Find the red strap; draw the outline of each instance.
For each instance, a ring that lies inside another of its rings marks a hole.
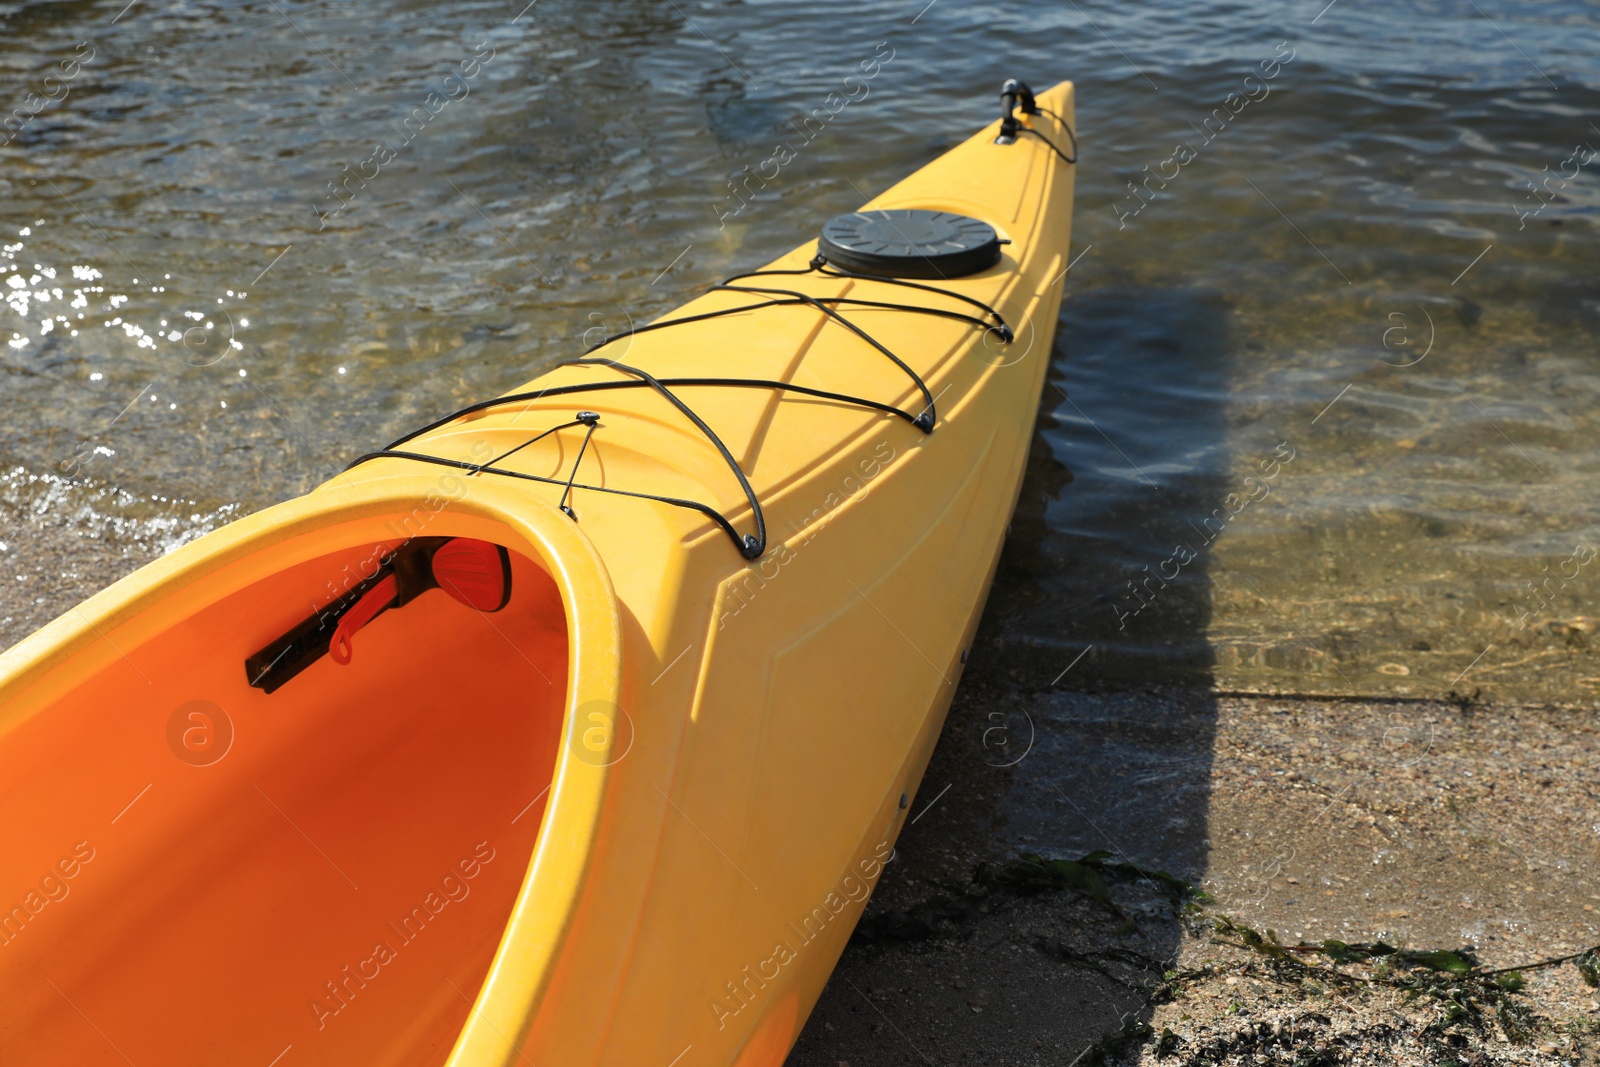
[[[355,605],[341,617],[329,646],[329,655],[336,662],[342,665],[351,661],[353,651],[352,640],[354,633],[368,624],[379,613],[393,604],[398,594],[398,581],[391,573],[365,593]]]

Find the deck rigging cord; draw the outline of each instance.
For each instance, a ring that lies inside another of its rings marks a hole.
[[[969,323],[1009,344],[1015,334],[998,310],[973,298],[933,286],[831,269],[820,255],[805,269],[754,271],[734,275],[710,289],[769,297],[755,302],[647,324],[609,335],[587,348],[584,355],[554,365],[606,367],[631,376],[627,379],[563,385],[510,394],[468,405],[401,436],[383,448],[358,456],[346,469],[380,458],[397,458],[466,470],[470,475],[491,474],[562,486],[561,511],[577,519],[566,502],[573,488],[649,500],[694,510],[706,516],[729,536],[746,559],[758,559],[766,550],[767,534],[763,508],[747,476],[721,438],[673,390],[685,387],[735,387],[767,389],[860,406],[905,420],[925,433],[932,433],[937,421],[934,398],[920,375],[871,334],[839,313],[837,304],[933,315]],[[646,387],[664,398],[695,426],[721,456],[749,504],[756,533],[740,533],[726,515],[698,501],[576,482],[578,464],[600,420],[592,411],[546,429],[489,460],[476,463],[402,449],[406,443],[467,416],[494,408],[566,395]],[[907,374],[924,403],[915,411],[868,398],[769,379],[710,376],[656,378],[642,369],[591,355],[602,348],[638,334],[773,307],[811,307],[863,340]],[[793,290],[732,284],[741,280],[776,275],[813,275],[898,285],[956,299],[983,311],[987,319],[948,309],[846,297],[820,297]],[[530,474],[497,466],[500,461],[550,435],[578,425],[587,426],[582,448],[569,476],[565,479]]]
[[[1039,131],[1031,127],[1024,126],[1020,127],[1021,132],[1031,134],[1047,145],[1059,157],[1068,164],[1075,164],[1077,160],[1077,146],[1075,136],[1072,130],[1060,116],[1046,109],[1040,108],[1041,112],[1051,115],[1060,123],[1072,143],[1072,155],[1068,155],[1056,144]]]
[[[759,388],[858,406],[905,420],[927,435],[937,426],[936,399],[919,373],[874,336],[841,313],[840,307],[858,307],[930,315],[967,323],[1009,345],[1016,333],[996,308],[965,294],[899,277],[838,268],[820,250],[804,269],[760,269],[733,275],[709,289],[758,297],[750,303],[653,322],[608,335],[586,349],[581,356],[559,362],[553,367],[605,367],[626,376],[620,379],[562,385],[509,394],[468,405],[406,434],[382,448],[356,457],[345,470],[378,458],[403,459],[466,470],[470,476],[489,474],[562,486],[559,510],[576,521],[578,516],[568,502],[574,489],[649,500],[699,512],[727,534],[747,561],[759,558],[768,547],[764,511],[745,471],[721,438],[674,390],[704,387]],[[576,482],[578,468],[600,422],[600,414],[581,410],[575,419],[548,428],[485,462],[475,463],[404,449],[405,444],[460,419],[498,407],[573,394],[648,388],[666,400],[706,438],[728,467],[750,507],[755,533],[741,533],[726,515],[707,504],[688,499]],[[638,334],[783,306],[810,308],[866,342],[909,378],[923,405],[913,410],[869,398],[769,379],[725,376],[656,377],[641,369],[593,354],[601,349]],[[982,315],[946,308],[845,296],[820,296],[770,285],[737,284],[754,278],[816,276],[894,286],[940,296],[966,304]],[[549,436],[581,424],[587,429],[570,472],[565,479],[510,470],[496,464]],[[1055,112],[1047,112],[1060,123],[1072,142],[1072,156],[1066,155],[1051,139],[1017,121],[1014,111],[1037,115],[1041,111],[1027,85],[1011,78],[1001,90],[1005,108],[998,144],[1012,144],[1022,134],[1033,134],[1068,164],[1076,163],[1077,143],[1071,127]],[[948,278],[931,255],[919,253],[938,277]]]

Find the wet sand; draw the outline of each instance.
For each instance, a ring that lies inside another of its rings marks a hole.
[[[1144,1060],[1183,1063],[1595,1063],[1600,1044],[1600,1002],[1571,964],[1529,973],[1510,1010],[1528,1023],[1509,1038],[1497,1012],[1443,1029],[1438,1005],[1383,987],[1308,991],[1257,954],[1219,945],[1209,924],[1222,915],[1297,942],[1384,942],[1411,950],[1472,948],[1487,968],[1563,955],[1600,943],[1600,754],[1592,714],[1555,707],[1220,697],[1202,691],[1055,693],[990,681],[964,684],[890,869],[789,1062],[794,1067],[924,1064],[1060,1064]],[[1150,884],[1108,878],[1118,913],[1072,887],[1023,894],[973,880],[1026,852],[1073,859],[1098,848],[1149,871],[1164,869],[1203,888],[1212,899],[1189,917]],[[998,707],[1005,722],[1026,710],[1038,730],[1032,752],[1005,770],[983,736]],[[1189,977],[1163,984],[1174,969]]]
[[[38,474],[20,466],[0,467],[0,647],[9,647],[121,577],[174,548],[248,512],[239,504],[145,495],[82,479],[73,482],[53,473]]]

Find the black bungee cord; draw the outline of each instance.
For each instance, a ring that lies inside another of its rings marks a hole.
[[[381,449],[358,456],[346,469],[380,458],[404,459],[466,470],[470,476],[490,474],[561,486],[560,510],[576,522],[577,514],[568,502],[574,489],[654,501],[699,512],[725,532],[748,561],[761,557],[768,544],[763,508],[746,473],[718,435],[674,390],[685,388],[714,387],[759,388],[858,406],[904,420],[929,435],[937,425],[935,399],[921,375],[883,343],[839,312],[841,307],[859,307],[930,315],[964,322],[1011,344],[1016,334],[997,309],[968,295],[920,282],[841,269],[819,253],[805,267],[756,270],[733,275],[709,289],[763,298],[749,303],[633,326],[587,347],[581,356],[560,362],[555,367],[605,367],[628,377],[616,380],[566,384],[502,396],[468,405],[406,434]],[[692,500],[576,482],[578,468],[602,417],[594,411],[580,411],[574,419],[549,428],[481,464],[402,449],[403,445],[460,419],[501,406],[574,394],[636,388],[650,389],[669,403],[706,438],[726,463],[749,505],[756,533],[740,533],[727,516],[708,505]],[[868,344],[910,378],[924,405],[915,411],[868,398],[769,379],[711,376],[658,378],[641,369],[593,354],[620,340],[648,332],[777,307],[803,307],[816,310]],[[1070,166],[1077,162],[1078,146],[1074,131],[1061,115],[1039,106],[1031,90],[1017,79],[1008,79],[1001,91],[1004,107],[998,144],[1013,144],[1022,135],[1034,135]],[[773,286],[735,284],[752,278],[817,276],[901,287],[953,299],[981,312],[982,316],[956,310],[846,296],[826,297]],[[582,424],[586,432],[569,476],[564,479],[510,470],[496,465],[549,435]],[[1057,121],[1071,142],[1071,155],[1043,133],[1018,121],[1017,112],[1027,115],[1047,114]]]
[[[492,474],[562,486],[560,509],[572,519],[578,517],[566,503],[573,488],[649,500],[697,511],[711,520],[731,538],[747,560],[761,557],[768,544],[763,508],[745,472],[714,430],[673,391],[685,387],[726,387],[763,388],[863,407],[907,421],[927,435],[937,426],[935,400],[922,377],[884,344],[836,310],[842,305],[925,314],[966,322],[1010,344],[1015,334],[998,310],[975,298],[931,285],[840,270],[818,255],[804,269],[776,269],[745,272],[729,277],[709,290],[769,297],[756,302],[631,327],[588,346],[583,356],[559,362],[556,367],[606,367],[631,376],[627,379],[562,385],[506,395],[468,405],[401,436],[385,447],[356,457],[345,469],[379,458],[403,459],[462,469],[471,475]],[[579,425],[585,425],[584,450],[599,424],[598,413],[581,411],[577,418],[550,428],[480,464],[402,449],[405,444],[467,416],[497,407],[566,395],[631,388],[649,388],[668,401],[704,435],[727,464],[751,509],[756,534],[741,534],[727,517],[710,506],[691,500],[576,482],[582,449],[568,478],[552,478],[509,470],[496,464],[553,433]],[[769,379],[706,376],[659,378],[617,361],[593,356],[596,351],[620,340],[643,333],[773,307],[810,307],[865,341],[907,375],[925,403],[916,412],[868,398]],[[794,290],[733,284],[753,277],[816,275],[900,286],[952,298],[984,312],[985,318],[954,310],[851,297],[820,297]]]

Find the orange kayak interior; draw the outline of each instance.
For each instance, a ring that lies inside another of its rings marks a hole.
[[[348,666],[324,657],[270,695],[250,686],[241,655],[288,629],[330,598],[330,583],[365,568],[390,545],[358,544],[343,552],[292,561],[115,657],[15,725],[0,748],[0,813],[8,884],[31,887],[0,903],[0,991],[9,1007],[0,1040],[9,1062],[85,1065],[139,1063],[267,1064],[293,1048],[283,1063],[436,1064],[444,1059],[471,1012],[527,873],[556,764],[567,692],[568,630],[557,584],[537,563],[513,551],[510,602],[493,615],[473,610],[435,589],[377,617],[356,636]]]

